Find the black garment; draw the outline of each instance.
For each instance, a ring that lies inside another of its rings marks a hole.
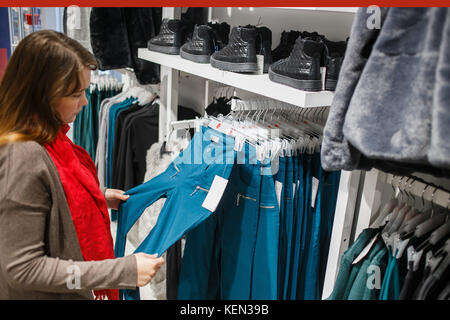
[[[181,269],[182,253],[181,239],[176,242],[167,250],[166,261],[166,295],[168,300],[177,300],[178,294],[178,290],[179,278]]]
[[[424,280],[421,285],[416,292],[416,296],[417,300],[436,300],[441,291],[444,290],[445,286],[449,283],[450,279],[450,272],[449,263],[450,257],[447,257],[443,259],[434,271],[427,276]]]
[[[442,290],[437,299],[438,300],[450,300],[450,283],[448,283],[446,287]]]
[[[124,111],[119,114],[121,125],[118,131],[121,135],[118,139],[118,145],[113,144],[113,163],[114,175],[112,178],[115,187],[126,191],[142,183],[144,179],[146,170],[146,158],[147,152],[153,143],[158,142],[159,105],[155,103],[141,108],[137,108],[132,112],[129,111],[121,117],[120,116]],[[178,106],[178,120],[192,119],[200,115],[193,110]]]
[[[409,300],[413,299],[414,292],[417,288],[423,277],[424,271],[424,262],[425,258],[422,256],[419,263],[418,269],[415,272],[413,269],[412,262],[409,262],[410,268],[405,278],[405,280],[399,296],[399,300]]]
[[[91,12],[90,21],[90,27],[91,45],[95,56],[98,62],[100,70],[108,70],[128,67],[133,68],[137,78],[141,84],[154,84],[159,83],[160,70],[159,65],[137,58],[137,52],[138,48],[146,47],[148,40],[153,37],[158,33],[162,18],[162,8],[97,8],[93,7]]]
[[[211,104],[210,103],[206,109],[206,113],[215,117],[216,117],[220,114],[225,115],[229,114],[231,110],[231,105],[227,103],[231,100],[230,99],[223,97],[219,97],[221,98],[215,99]]]
[[[144,108],[151,108],[151,105],[140,105],[136,103],[132,105],[128,108],[120,112],[117,117],[115,122],[114,133],[113,151],[112,152],[111,188],[118,189],[122,189],[123,185],[119,181],[119,173],[121,173],[120,167],[118,159],[118,154],[125,150],[119,150],[120,142],[121,137],[122,139],[122,131],[126,126],[125,121],[128,115],[132,114],[136,115],[138,111]]]

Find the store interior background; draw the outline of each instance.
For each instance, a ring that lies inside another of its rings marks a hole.
[[[272,49],[276,48],[279,44],[282,31],[294,30],[311,32],[315,31],[326,36],[327,40],[340,41],[344,40],[349,36],[355,11],[349,10],[341,11],[313,10],[309,9],[301,10],[290,8],[261,8],[215,7],[208,9],[208,20],[214,22],[227,22],[231,27],[249,24],[268,27],[272,32]],[[63,8],[46,7],[38,8],[4,8],[0,9],[0,78],[3,73],[8,59],[20,40],[29,33],[43,29],[51,29],[63,32]],[[197,93],[204,90],[204,79],[192,75],[180,72],[178,98],[179,104],[190,108],[201,114],[204,114],[204,97]],[[415,174],[426,181],[449,190],[450,186],[448,179],[438,178],[424,174]],[[364,206],[366,190],[362,190],[364,183],[364,174],[359,183],[361,189],[355,207],[361,211]],[[236,88],[234,94],[245,99],[254,97],[257,95]],[[383,189],[380,199],[387,199],[392,196],[392,186],[386,185]],[[358,225],[358,218],[359,214],[355,214],[354,226]],[[351,243],[357,235],[353,234],[349,242]],[[113,73],[114,77],[121,77],[120,73]],[[182,8],[182,12],[186,12],[187,8]]]

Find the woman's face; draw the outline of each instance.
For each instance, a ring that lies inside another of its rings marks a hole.
[[[60,98],[56,105],[56,109],[62,121],[67,124],[73,122],[78,114],[82,109],[82,107],[86,106],[88,102],[85,93],[85,89],[87,89],[90,83],[91,70],[87,67],[82,70],[82,90],[76,92],[69,96]]]

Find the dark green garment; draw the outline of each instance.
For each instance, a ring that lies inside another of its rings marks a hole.
[[[379,229],[366,228],[368,229],[364,229],[356,240],[344,253],[341,259],[338,275],[334,286],[333,291],[327,300],[344,300],[348,285],[352,284],[357,275],[354,271],[352,275],[352,270],[353,268],[352,263],[355,259],[365,247],[371,239],[375,236]]]
[[[401,261],[405,260],[401,258],[399,259],[395,258],[389,250],[388,256],[389,255],[387,268],[384,276],[382,286],[380,291],[379,300],[398,300],[400,295],[401,290],[404,282],[404,276],[400,270]]]
[[[353,283],[347,298],[349,300],[377,300],[379,295],[380,287],[373,286],[372,281],[373,277],[381,277],[384,273],[387,263],[387,250],[384,241],[379,237],[365,258],[360,262],[361,266],[354,282]],[[380,286],[381,284],[381,280],[379,280]]]
[[[118,94],[122,90],[100,90],[96,84],[92,92],[90,88],[86,89],[86,97],[88,101],[87,105],[83,107],[81,111],[77,116],[73,124],[73,142],[86,150],[93,160],[95,160],[99,131],[99,111],[101,102],[105,99]]]

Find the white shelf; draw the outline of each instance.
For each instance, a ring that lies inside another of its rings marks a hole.
[[[273,82],[269,79],[268,74],[258,75],[260,74],[243,74],[225,71],[214,68],[209,64],[202,64],[193,62],[182,58],[178,55],[171,55],[150,51],[145,48],[138,49],[138,57],[143,59],[204,78],[270,98],[294,105],[304,107],[312,107],[327,106],[331,105],[334,93],[330,91],[311,92],[299,90],[288,86]]]
[[[305,10],[320,11],[335,12],[352,13],[356,13],[358,9],[358,7],[269,7],[272,8],[278,9],[297,10]]]

